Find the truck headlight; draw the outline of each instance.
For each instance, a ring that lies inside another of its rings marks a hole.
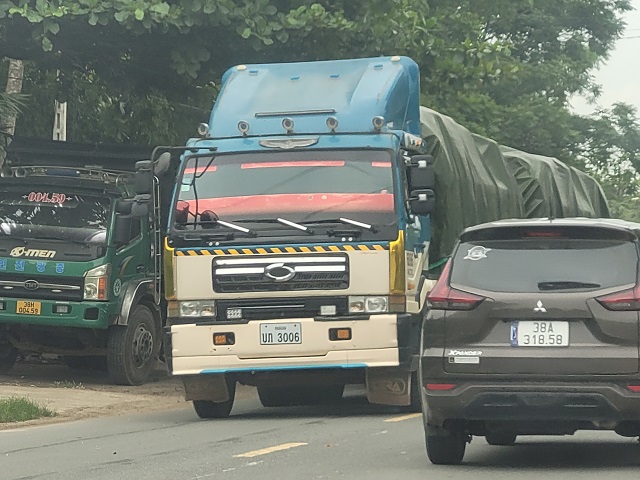
[[[388,296],[349,296],[349,313],[387,313],[389,310]]]
[[[111,264],[107,264],[96,267],[90,270],[85,273],[84,288],[84,300],[108,300],[109,296],[109,278],[111,271]]]
[[[211,300],[205,301],[179,301],[179,317],[214,317],[216,313],[215,301]]]

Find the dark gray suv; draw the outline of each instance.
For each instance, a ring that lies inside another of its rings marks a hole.
[[[484,436],[491,445],[513,445],[518,435],[565,435],[580,430],[615,430],[618,434],[631,437],[640,436],[639,320],[640,304],[639,259],[640,225],[617,220],[576,218],[548,220],[506,220],[479,225],[465,230],[440,278],[428,297],[431,306],[423,323],[420,366],[422,400],[427,452],[432,464],[456,464],[462,461],[466,445],[474,435]]]

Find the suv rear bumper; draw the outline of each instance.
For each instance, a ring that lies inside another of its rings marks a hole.
[[[497,383],[475,384],[462,384],[448,391],[432,391],[422,387],[426,397],[427,423],[434,426],[441,426],[448,420],[493,421],[514,421],[519,422],[542,421],[607,422],[632,421],[640,421],[640,393],[631,392],[622,385],[610,383],[577,383],[573,384],[535,382],[501,384]]]

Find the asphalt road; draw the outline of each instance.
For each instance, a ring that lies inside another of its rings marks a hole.
[[[87,420],[71,423],[0,431],[0,480],[24,479],[69,480],[173,479],[182,480],[211,479],[239,480],[260,479],[403,479],[512,479],[516,474],[519,480],[546,478],[584,480],[592,478],[638,479],[640,474],[640,445],[636,439],[626,439],[609,432],[584,432],[572,437],[522,437],[514,447],[493,447],[476,437],[468,448],[464,464],[456,467],[432,466],[426,458],[421,420],[419,416],[367,405],[363,397],[350,396],[338,405],[319,409],[310,407],[263,409],[254,397],[238,400],[229,419],[200,421],[190,409]]]

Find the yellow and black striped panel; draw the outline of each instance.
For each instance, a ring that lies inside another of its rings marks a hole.
[[[185,256],[214,255],[218,256],[229,255],[255,255],[297,253],[325,253],[351,251],[380,251],[389,250],[389,244],[345,244],[341,245],[303,246],[262,247],[240,248],[231,248],[225,249],[211,248],[205,249],[199,248],[174,250],[176,256]]]

